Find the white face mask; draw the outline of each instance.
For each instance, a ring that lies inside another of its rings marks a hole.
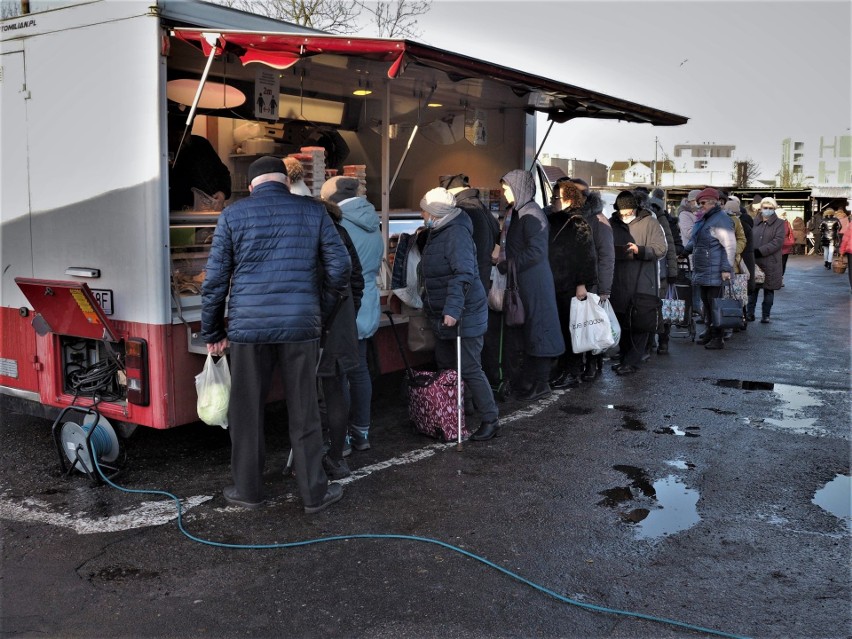
[[[628,224],[633,221],[636,217],[635,212],[631,210],[621,210],[619,211],[621,219],[624,223]]]

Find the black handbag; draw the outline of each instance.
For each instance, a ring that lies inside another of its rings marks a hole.
[[[508,272],[506,286],[504,293],[503,304],[503,310],[505,325],[509,327],[515,327],[522,326],[525,322],[525,310],[520,295],[517,283],[516,263],[511,258],[508,262]]]
[[[733,289],[730,279],[721,288],[722,297],[712,299],[711,306],[711,326],[715,328],[726,329],[741,328],[743,325],[743,309],[742,302],[734,297]]]
[[[657,331],[662,319],[661,311],[662,307],[662,301],[658,295],[637,293],[638,284],[642,269],[645,265],[643,261],[638,270],[634,291],[628,306],[628,316],[630,333],[653,333]]]

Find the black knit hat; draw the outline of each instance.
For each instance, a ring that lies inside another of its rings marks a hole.
[[[327,200],[337,204],[345,200],[353,198],[358,196],[358,190],[360,183],[357,178],[348,176],[335,176],[326,181],[322,186],[320,195],[323,200]]]
[[[454,188],[465,188],[470,186],[468,175],[460,174],[454,175],[444,175],[439,177],[439,186],[448,190]]]
[[[630,191],[621,191],[617,197],[615,203],[615,210],[638,209],[638,202],[636,196]]]
[[[267,174],[276,173],[280,173],[286,176],[286,169],[283,162],[280,158],[269,156],[264,156],[252,162],[248,169],[247,177],[250,184],[256,177]]]

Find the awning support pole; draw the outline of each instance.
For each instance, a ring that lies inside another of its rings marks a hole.
[[[554,120],[551,120],[550,124],[540,146],[539,147],[532,161],[529,171],[532,171],[544,145],[555,122]]]
[[[384,111],[382,125],[381,156],[381,188],[382,198],[381,207],[383,250],[383,264],[388,265],[389,224],[390,166],[390,136],[391,86],[389,81],[384,81],[385,90]],[[384,289],[390,289],[390,273],[386,272],[386,280],[382,283]]]
[[[199,101],[216,53],[216,42],[221,34],[215,33],[204,33],[203,36],[211,48],[207,61],[189,112],[187,118],[182,136],[175,155],[173,162],[176,162],[188,132],[190,130]]]

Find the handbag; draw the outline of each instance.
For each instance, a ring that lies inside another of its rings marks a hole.
[[[716,328],[725,329],[741,328],[743,325],[743,307],[741,301],[735,298],[731,281],[729,279],[722,287],[722,296],[712,300],[711,307],[711,326]]]
[[[506,275],[500,272],[496,266],[492,266],[491,273],[491,285],[488,294],[488,305],[491,310],[498,312],[502,312],[503,308],[503,302],[507,279]]]
[[[834,257],[832,263],[832,269],[834,273],[841,274],[846,272],[848,265],[848,259],[846,254],[839,254]]]
[[[577,354],[590,351],[602,352],[612,346],[614,342],[609,320],[606,311],[600,304],[600,298],[595,294],[589,292],[583,301],[575,297],[571,298],[570,313],[570,326],[571,346],[573,353]]]
[[[644,263],[639,267],[632,297],[628,305],[628,319],[630,333],[649,333],[656,332],[661,321],[661,314],[662,300],[656,295],[637,292],[639,280]]]
[[[765,274],[763,270],[757,265],[755,265],[755,271],[754,284],[765,284]]]
[[[422,352],[435,350],[435,336],[432,327],[431,320],[427,317],[422,309],[417,309],[410,307],[405,307],[405,311],[408,316],[408,347],[411,352]]]
[[[748,302],[748,288],[749,276],[748,272],[732,275],[732,285],[734,297],[740,301],[743,306],[746,306]]]
[[[508,262],[508,272],[506,286],[504,293],[503,304],[503,309],[505,325],[509,327],[515,327],[522,326],[525,322],[525,311],[518,287],[516,267],[514,260],[510,259]]]

